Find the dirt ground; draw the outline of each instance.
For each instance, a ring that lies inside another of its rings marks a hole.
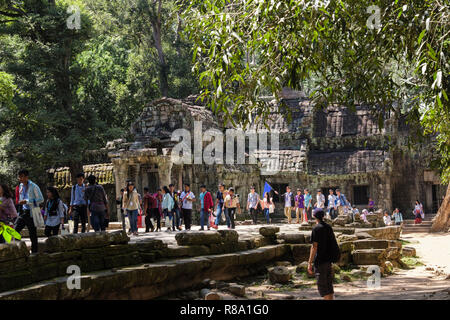
[[[381,284],[379,288],[369,288],[367,284],[368,274],[361,276],[351,274],[351,270],[342,270],[336,276],[338,283],[334,284],[335,300],[450,300],[450,234],[445,232],[440,234],[409,234],[402,236],[404,246],[415,247],[417,258],[410,258],[415,265],[409,269],[394,269],[394,274],[381,278]],[[237,299],[278,300],[317,300],[322,299],[318,293],[315,280],[307,277],[305,273],[295,273],[296,266],[291,266],[294,275],[289,284],[271,284],[267,279],[267,275],[263,274],[245,279],[234,279],[234,283],[245,287],[245,297],[238,297],[227,292],[219,289],[222,299],[233,300]],[[168,298],[189,299],[199,299],[198,291],[192,291]],[[351,281],[344,281],[343,275],[351,275]]]
[[[396,269],[393,275],[381,278],[381,287],[374,289],[368,288],[366,279],[339,283],[334,285],[336,300],[377,300],[381,299],[388,300],[450,300],[450,234],[408,234],[401,238],[408,242],[406,246],[414,247],[420,262],[424,264],[408,270]],[[268,284],[251,285],[246,288],[247,297],[251,299],[321,299],[314,284],[306,288],[293,288],[285,286],[273,286]]]

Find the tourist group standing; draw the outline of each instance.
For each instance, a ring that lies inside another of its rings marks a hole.
[[[318,208],[325,210],[326,199],[321,189],[316,189],[316,195],[315,202],[313,202],[313,197],[310,193],[309,189],[303,189],[297,188],[295,197],[291,191],[290,185],[286,187],[286,192],[281,195],[280,196],[284,205],[284,214],[287,218],[289,224],[292,223],[292,213],[295,212],[296,219],[296,223],[306,223],[312,219],[312,210]],[[343,214],[349,208],[349,204],[344,194],[341,193],[339,189],[336,189],[336,196],[331,188],[328,197],[327,216],[332,219],[336,218],[338,214]],[[275,194],[279,195],[278,192],[274,190]]]
[[[108,199],[104,188],[98,184],[95,175],[90,175],[86,180],[83,173],[76,174],[76,183],[70,188],[70,204],[67,208],[55,187],[46,187],[46,200],[37,184],[30,180],[28,170],[21,170],[18,174],[19,184],[15,190],[15,198],[13,191],[7,185],[0,185],[0,222],[12,226],[19,234],[26,226],[28,230],[33,252],[37,252],[37,227],[44,227],[44,234],[49,237],[65,232],[64,222],[66,218],[73,221],[73,233],[88,233],[90,225],[96,231],[105,231],[108,225],[110,214]],[[142,198],[133,181],[128,181],[117,200],[122,217],[129,223],[128,234],[138,235],[140,215],[145,219],[145,232],[161,232],[161,220],[165,221],[166,231],[175,231],[186,230],[191,230],[194,206],[200,213],[200,230],[217,229],[223,220],[229,229],[235,229],[236,214],[242,214],[240,199],[233,188],[227,188],[223,183],[219,184],[217,192],[211,193],[204,184],[200,186],[198,199],[187,182],[182,191],[176,191],[173,184],[159,188],[152,192],[145,186]],[[295,194],[291,191],[291,187],[287,186],[285,192],[280,197],[288,223],[293,223],[293,213],[295,217],[295,223],[309,223],[313,218],[313,209],[321,209],[329,219],[334,219],[352,207],[340,189],[329,189],[327,197],[317,188],[314,200],[309,190],[297,188]],[[262,215],[266,223],[271,223],[271,216],[275,210],[275,204],[270,191],[265,190],[262,199],[253,185],[248,192],[245,206],[254,224],[258,224],[258,215]],[[384,225],[400,225],[404,222],[402,214],[397,207],[392,214],[384,213]],[[421,223],[424,216],[422,204],[417,200],[413,211],[416,223]],[[368,208],[363,210],[361,217],[365,222],[369,210],[374,210],[374,201],[369,197]],[[278,191],[272,191],[278,195]],[[4,238],[0,237],[0,243]]]

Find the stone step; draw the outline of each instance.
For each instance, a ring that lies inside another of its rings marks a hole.
[[[403,228],[410,228],[425,227],[431,227],[432,225],[433,224],[428,224],[423,223],[419,224],[413,224],[403,225]]]
[[[98,271],[85,271],[81,280],[81,289],[73,290],[68,288],[67,283],[69,275],[45,280],[24,286],[17,285],[17,289],[13,289],[0,293],[0,300],[6,299],[25,300],[38,300],[42,299],[55,300],[96,299],[100,300],[135,299],[145,300],[154,299],[167,294],[191,288],[201,283],[205,279],[230,280],[237,277],[247,277],[259,271],[254,265],[263,266],[282,257],[289,251],[285,245],[274,245],[256,249],[222,255],[212,255],[179,259],[170,259],[162,261],[147,263],[142,263]],[[107,290],[103,289],[107,283]]]
[[[413,228],[424,227],[428,227],[428,228],[432,226],[432,225],[430,222],[429,224],[425,223],[420,223],[422,224],[408,224],[403,225],[403,228]]]
[[[378,265],[379,261],[379,256],[383,253],[385,249],[359,249],[353,251],[352,254],[353,263],[357,265]]]
[[[414,220],[404,220],[404,225],[415,225]],[[432,221],[430,220],[422,220],[422,225],[432,225]]]
[[[417,233],[429,233],[430,231],[430,229],[406,229],[408,230],[404,230],[403,229],[402,234]]]
[[[369,239],[365,239],[363,240],[358,240],[353,242],[355,250],[370,249],[385,249],[389,247],[397,247],[401,246],[401,242],[393,240],[387,240]]]

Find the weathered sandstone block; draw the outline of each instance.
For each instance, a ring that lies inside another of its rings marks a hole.
[[[175,238],[179,246],[183,246],[196,245],[202,245],[217,244],[222,242],[221,234],[216,231],[212,231],[194,232],[190,231],[188,232],[184,231],[176,234]]]

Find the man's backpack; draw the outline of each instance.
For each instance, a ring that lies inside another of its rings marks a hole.
[[[330,249],[331,255],[331,262],[335,263],[339,261],[341,255],[339,246],[333,232],[331,228],[330,229],[332,242],[331,240],[331,251]]]

